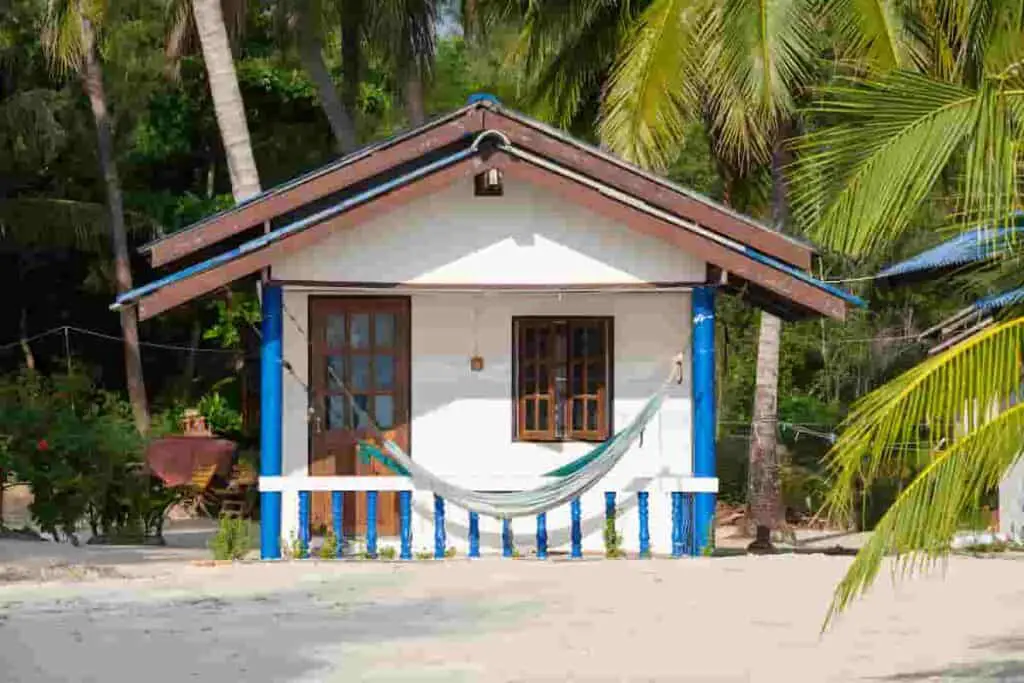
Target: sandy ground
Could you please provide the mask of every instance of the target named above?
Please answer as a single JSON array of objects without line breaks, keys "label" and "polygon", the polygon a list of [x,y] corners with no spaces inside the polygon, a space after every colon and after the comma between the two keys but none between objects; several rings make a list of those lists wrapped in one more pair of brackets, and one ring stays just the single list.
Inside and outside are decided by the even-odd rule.
[{"label": "sandy ground", "polygon": [[642,561],[457,559],[443,562],[299,562],[202,565],[203,529],[176,529],[172,549],[74,548],[48,543],[0,541],[0,681],[417,681],[1024,681],[1024,560],[1008,556],[989,559],[953,558],[946,573],[893,586],[885,579],[821,638],[819,629],[832,589],[851,559],[819,555]]}]

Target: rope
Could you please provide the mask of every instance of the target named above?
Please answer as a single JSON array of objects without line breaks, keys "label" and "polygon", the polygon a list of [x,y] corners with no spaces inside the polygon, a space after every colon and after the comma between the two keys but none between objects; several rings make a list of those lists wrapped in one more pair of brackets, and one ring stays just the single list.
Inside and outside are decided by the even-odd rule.
[{"label": "rope", "polygon": [[[122,337],[84,328],[64,324],[26,338],[0,344],[0,352],[53,335],[75,333],[116,342],[123,343]],[[152,342],[139,341],[139,347],[194,353],[236,354],[240,351],[229,349],[216,349]]]}]

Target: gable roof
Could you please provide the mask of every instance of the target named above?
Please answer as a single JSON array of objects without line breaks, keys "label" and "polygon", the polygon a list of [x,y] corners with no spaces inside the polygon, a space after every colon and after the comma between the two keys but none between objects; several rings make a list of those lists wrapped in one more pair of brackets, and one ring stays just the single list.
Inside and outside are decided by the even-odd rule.
[{"label": "gable roof", "polygon": [[543,186],[637,230],[694,253],[717,269],[720,284],[787,318],[822,314],[842,319],[848,304],[863,305],[857,298],[811,277],[805,272],[810,266],[813,249],[705,198],[656,177],[551,128],[485,100],[479,100],[419,128],[360,151],[142,247],[154,265],[164,265],[244,233],[253,227],[307,213],[224,252],[119,296],[114,306],[138,305],[142,320],[266,267],[281,254],[314,244],[333,230],[350,227],[449,184],[493,168]]}]

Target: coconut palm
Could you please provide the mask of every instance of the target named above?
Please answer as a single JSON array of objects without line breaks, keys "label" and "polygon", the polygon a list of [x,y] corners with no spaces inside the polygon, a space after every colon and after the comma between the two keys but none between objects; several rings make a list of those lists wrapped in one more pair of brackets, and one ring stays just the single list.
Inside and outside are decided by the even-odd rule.
[{"label": "coconut palm", "polygon": [[[922,206],[952,196],[951,224],[958,225],[1005,225],[1022,201],[1018,152],[1024,139],[1024,76],[1019,68],[1024,56],[1024,5],[1018,0],[936,0],[922,4],[916,33],[920,38],[916,69],[863,73],[828,88],[819,110],[836,123],[806,135],[798,144],[800,158],[793,178],[795,218],[812,227],[819,241],[857,257],[882,253],[912,226]],[[829,614],[830,618],[873,582],[887,554],[897,554],[894,570],[921,570],[945,554],[959,522],[1019,457],[1024,436],[1024,404],[1019,402],[1024,344],[1024,319],[1011,317],[938,354],[863,398],[853,409],[828,459],[831,482],[830,510],[836,518],[847,519],[856,490],[883,475],[920,465],[920,471],[882,518],[838,588]],[[1020,285],[1019,264],[1010,272]]]},{"label": "coconut palm", "polygon": [[216,117],[224,148],[235,202],[240,202],[259,193],[261,188],[236,72],[225,19],[220,0],[192,0],[192,12],[205,64]]},{"label": "coconut palm", "polygon": [[[80,78],[91,108],[96,127],[98,160],[106,191],[108,217],[113,249],[116,287],[119,293],[132,289],[132,280],[122,194],[114,153],[112,125],[103,80],[103,72],[97,45],[97,32],[103,21],[103,4],[84,0],[50,0],[47,5],[45,20],[44,46],[54,71],[61,74],[73,72]],[[127,307],[120,312],[125,354],[126,381],[136,427],[143,435],[148,431],[150,419],[140,354],[137,313],[133,307]]]},{"label": "coconut palm", "polygon": [[[414,126],[425,122],[425,84],[432,70],[435,41],[436,0],[389,0],[371,3],[364,0],[283,0],[276,6],[282,42],[293,44],[304,67],[317,89],[321,106],[331,127],[339,153],[351,152],[357,145],[356,127],[360,79],[370,55],[381,58],[392,67],[400,85],[408,123]],[[324,55],[324,45],[333,42],[335,29],[340,33],[340,60],[342,79],[339,96]]]},{"label": "coconut palm", "polygon": [[[783,142],[795,127],[799,100],[818,75],[819,56],[824,51],[822,23],[830,18],[845,56],[893,67],[914,54],[914,44],[904,16],[882,0],[834,0],[823,5],[811,0],[654,0],[644,3],[571,0],[552,9],[540,3],[529,3],[522,49],[534,59],[534,85],[550,104],[551,113],[564,124],[574,117],[591,92],[602,89],[600,133],[602,142],[620,155],[650,169],[665,169],[681,150],[688,124],[698,120],[705,124],[721,169],[730,169],[729,176],[744,176],[757,167],[769,166],[773,185],[770,218],[778,230],[787,223],[787,190],[782,171],[789,158]],[[753,547],[770,547],[766,532],[782,522],[776,415],[781,320],[762,312],[750,452],[749,503],[761,542]]]}]

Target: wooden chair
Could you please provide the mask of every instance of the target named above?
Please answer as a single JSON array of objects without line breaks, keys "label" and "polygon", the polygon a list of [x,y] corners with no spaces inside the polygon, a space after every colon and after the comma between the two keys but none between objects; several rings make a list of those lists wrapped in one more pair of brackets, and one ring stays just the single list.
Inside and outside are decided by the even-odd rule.
[{"label": "wooden chair", "polygon": [[249,490],[258,483],[258,477],[254,469],[246,463],[238,463],[232,469],[231,477],[225,488],[216,491],[221,502],[220,513],[221,517],[238,518],[243,518],[249,515],[251,508],[250,498],[248,494]]}]

